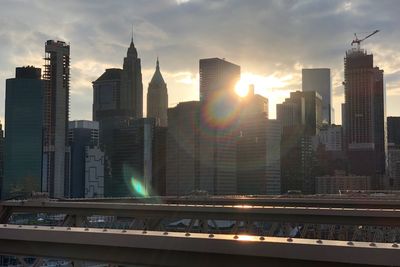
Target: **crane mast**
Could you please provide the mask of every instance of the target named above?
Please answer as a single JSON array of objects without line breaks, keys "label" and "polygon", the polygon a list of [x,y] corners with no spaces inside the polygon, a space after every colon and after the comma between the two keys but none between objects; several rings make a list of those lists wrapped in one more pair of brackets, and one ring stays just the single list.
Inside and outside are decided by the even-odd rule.
[{"label": "crane mast", "polygon": [[360,46],[361,42],[362,42],[372,36],[379,32],[379,30],[376,30],[374,31],[365,37],[361,39],[358,39],[358,37],[356,33],[354,33],[355,38],[351,43],[352,47],[355,44],[357,44],[357,50],[360,50]]}]

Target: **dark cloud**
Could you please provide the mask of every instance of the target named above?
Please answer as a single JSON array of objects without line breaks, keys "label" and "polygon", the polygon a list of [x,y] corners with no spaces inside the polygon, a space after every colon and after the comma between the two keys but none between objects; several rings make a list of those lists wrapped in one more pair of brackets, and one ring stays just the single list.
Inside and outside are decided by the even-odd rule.
[{"label": "dark cloud", "polygon": [[[301,67],[327,67],[332,69],[334,102],[337,118],[341,118],[339,110],[343,95],[341,83],[343,77],[343,57],[350,44],[354,32],[365,32],[381,29],[379,34],[365,42],[365,47],[374,53],[375,63],[385,70],[388,91],[398,92],[400,63],[397,47],[400,40],[400,34],[397,28],[399,24],[400,3],[395,0],[324,1],[310,0],[299,1],[285,0],[235,0],[211,1],[190,0],[150,1],[146,0],[124,1],[47,1],[2,1],[0,16],[0,78],[3,82],[0,86],[0,103],[4,103],[4,80],[13,76],[15,66],[31,64],[41,66],[45,40],[58,38],[71,43],[72,72],[71,89],[71,119],[90,118],[92,97],[91,81],[98,77],[106,67],[120,67],[130,39],[132,23],[135,29],[135,44],[142,59],[143,81],[145,89],[153,72],[156,55],[160,56],[162,69],[168,84],[171,105],[181,101],[198,98],[198,86],[196,78],[198,70],[198,59],[206,57],[221,57],[241,65],[243,71],[265,76],[285,77],[292,74],[292,79],[276,90],[287,91],[301,88]],[[388,105],[388,114],[399,114],[400,110],[391,101]],[[3,105],[0,105],[0,119],[4,114]]]}]

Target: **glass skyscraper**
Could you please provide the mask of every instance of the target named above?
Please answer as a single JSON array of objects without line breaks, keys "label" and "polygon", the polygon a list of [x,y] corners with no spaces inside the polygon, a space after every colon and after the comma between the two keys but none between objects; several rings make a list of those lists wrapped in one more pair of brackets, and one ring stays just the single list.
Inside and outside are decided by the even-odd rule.
[{"label": "glass skyscraper", "polygon": [[33,67],[16,68],[16,78],[6,79],[6,102],[5,111],[6,129],[5,154],[7,155],[5,159],[5,172],[2,189],[2,198],[5,199],[16,197],[23,196],[33,191],[41,191],[42,157],[42,128],[43,106],[43,98],[44,82],[41,78],[41,70]]}]

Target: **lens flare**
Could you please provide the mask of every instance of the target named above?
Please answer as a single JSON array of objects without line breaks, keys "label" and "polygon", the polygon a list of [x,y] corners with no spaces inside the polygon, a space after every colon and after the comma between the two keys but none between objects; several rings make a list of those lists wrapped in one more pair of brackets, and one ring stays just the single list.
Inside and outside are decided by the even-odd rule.
[{"label": "lens flare", "polygon": [[143,197],[147,197],[148,195],[148,193],[144,185],[138,180],[133,177],[131,177],[131,184],[134,191],[139,195]]},{"label": "lens flare", "polygon": [[202,125],[209,129],[202,129],[203,131],[210,130],[208,131],[217,130],[230,130],[236,127],[238,123],[240,112],[240,107],[236,99],[231,96],[227,96],[227,94],[221,90],[215,93],[209,97],[205,104],[202,108],[201,113],[202,118],[206,125]]}]

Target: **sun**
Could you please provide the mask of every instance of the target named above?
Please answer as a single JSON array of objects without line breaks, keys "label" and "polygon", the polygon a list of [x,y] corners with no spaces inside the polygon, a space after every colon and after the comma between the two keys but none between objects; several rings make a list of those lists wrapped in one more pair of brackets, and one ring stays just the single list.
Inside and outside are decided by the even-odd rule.
[{"label": "sun", "polygon": [[235,93],[241,97],[245,97],[248,94],[249,90],[248,88],[249,84],[243,79],[242,79],[238,81],[235,87]]}]

